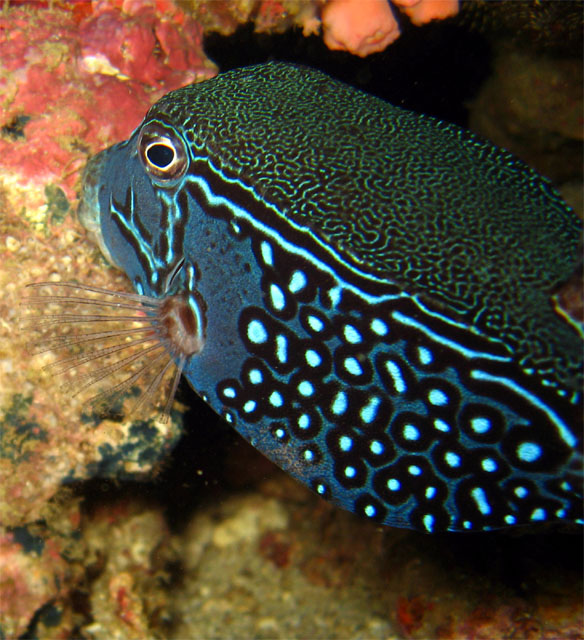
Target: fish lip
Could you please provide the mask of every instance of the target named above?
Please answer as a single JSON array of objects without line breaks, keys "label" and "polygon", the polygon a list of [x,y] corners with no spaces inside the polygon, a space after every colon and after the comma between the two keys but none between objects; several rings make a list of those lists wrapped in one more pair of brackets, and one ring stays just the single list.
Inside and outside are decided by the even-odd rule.
[{"label": "fish lip", "polygon": [[101,227],[101,214],[99,202],[99,192],[101,181],[101,176],[110,151],[109,148],[91,157],[88,161],[83,172],[82,179],[82,191],[80,201],[77,210],[77,216],[81,224],[86,230],[91,241],[99,247],[101,252],[109,263],[119,267],[121,267],[114,259],[106,244]]}]

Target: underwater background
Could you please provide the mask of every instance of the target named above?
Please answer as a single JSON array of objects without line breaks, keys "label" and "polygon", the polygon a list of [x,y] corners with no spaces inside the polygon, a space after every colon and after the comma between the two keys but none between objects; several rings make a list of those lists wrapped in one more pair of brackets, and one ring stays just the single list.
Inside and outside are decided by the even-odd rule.
[{"label": "underwater background", "polygon": [[[171,90],[233,68],[274,59],[306,64],[402,107],[462,125],[512,151],[549,178],[582,218],[582,2],[444,2],[445,14],[425,17],[402,1],[372,18],[377,28],[369,39],[355,40],[333,11],[335,2],[232,0],[173,2],[169,0],[20,2],[9,0],[0,9],[0,547],[0,638],[534,638],[584,638],[581,529],[543,527],[491,533],[428,535],[373,525],[322,501],[270,463],[209,410],[183,382],[169,423],[160,420],[155,412],[140,418],[103,417],[76,395],[74,371],[62,382],[42,368],[55,357],[32,346],[35,326],[22,303],[27,282],[74,280],[129,291],[127,279],[107,264],[75,218],[82,169],[89,156],[128,136],[154,102]],[[576,287],[569,304],[581,314],[581,290]]]}]

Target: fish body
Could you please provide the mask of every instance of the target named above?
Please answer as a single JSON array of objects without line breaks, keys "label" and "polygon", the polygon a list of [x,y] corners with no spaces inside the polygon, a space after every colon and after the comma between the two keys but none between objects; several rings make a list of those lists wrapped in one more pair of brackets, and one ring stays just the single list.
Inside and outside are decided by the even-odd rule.
[{"label": "fish body", "polygon": [[425,530],[481,530],[553,520],[582,521],[582,335],[577,326],[554,307],[553,294],[578,266],[581,224],[550,184],[519,160],[455,126],[393,106],[309,69],[280,62],[235,70],[170,93],[153,106],[131,138],[93,157],[86,171],[80,216],[112,261],[126,272],[138,294],[151,297],[184,296],[197,346],[184,357],[184,373],[195,391],[257,449],[324,498],[382,524]]}]

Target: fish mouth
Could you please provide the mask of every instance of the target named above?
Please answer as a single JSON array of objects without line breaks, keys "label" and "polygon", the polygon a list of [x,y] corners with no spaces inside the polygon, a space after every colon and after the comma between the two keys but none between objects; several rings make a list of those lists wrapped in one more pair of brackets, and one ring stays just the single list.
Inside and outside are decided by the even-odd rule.
[{"label": "fish mouth", "polygon": [[99,193],[103,169],[110,151],[109,148],[97,154],[89,159],[84,169],[82,177],[82,189],[81,198],[77,210],[77,215],[80,222],[87,232],[90,239],[94,244],[98,245],[103,255],[109,263],[119,268],[121,267],[114,259],[105,242],[103,235],[101,224],[101,214],[99,200]]}]

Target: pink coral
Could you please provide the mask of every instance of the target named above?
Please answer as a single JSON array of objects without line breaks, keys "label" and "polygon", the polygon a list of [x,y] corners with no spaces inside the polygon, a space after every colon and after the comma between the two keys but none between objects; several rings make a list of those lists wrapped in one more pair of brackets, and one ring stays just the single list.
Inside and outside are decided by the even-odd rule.
[{"label": "pink coral", "polygon": [[[398,38],[400,34],[399,26],[388,0],[329,0],[322,12],[322,24],[324,41],[330,49],[345,50],[362,57],[381,51]],[[415,25],[421,25],[436,19],[440,20],[455,15],[458,10],[458,0],[392,0],[393,4],[405,13]]]},{"label": "pink coral", "polygon": [[152,103],[169,91],[197,80],[214,76],[215,70],[202,51],[202,27],[169,1],[122,2],[98,0],[90,5],[91,11],[83,3],[84,12],[48,10],[37,13],[21,9],[11,9],[0,15],[0,127],[12,128],[18,122],[21,130],[12,137],[0,136],[0,173],[18,176],[19,183],[59,183],[69,198],[73,198],[79,170],[85,162],[87,154],[128,136]]},{"label": "pink coral", "polygon": [[[80,25],[79,33],[82,50],[82,61],[86,70],[98,69],[103,73],[107,73],[152,86],[178,86],[195,81],[201,64],[202,27],[191,17],[179,12],[172,4],[165,8],[165,14],[161,16],[155,12],[156,7],[153,2],[123,3],[124,12],[118,10],[113,3],[100,1],[96,3],[94,15]],[[170,6],[175,10],[169,13]]]}]

